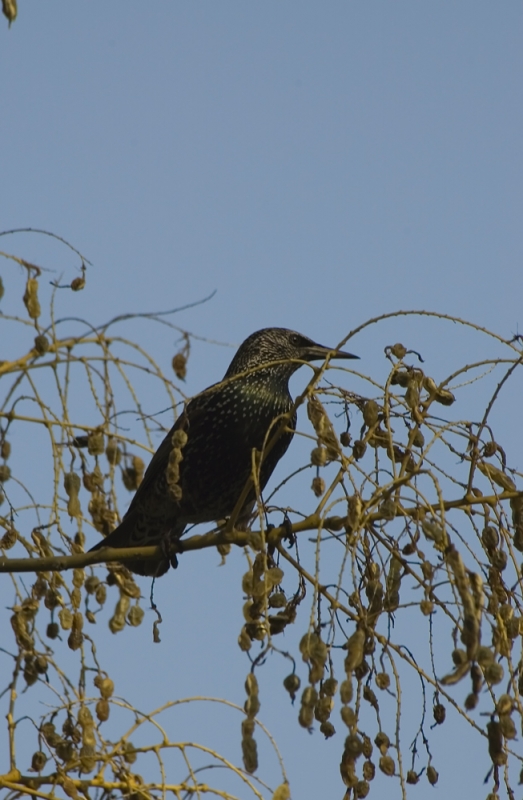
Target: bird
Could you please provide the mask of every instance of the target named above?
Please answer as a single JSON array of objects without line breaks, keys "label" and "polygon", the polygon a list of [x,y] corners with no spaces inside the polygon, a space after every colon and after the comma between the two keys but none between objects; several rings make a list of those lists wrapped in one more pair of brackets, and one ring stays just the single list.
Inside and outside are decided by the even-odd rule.
[{"label": "bird", "polygon": [[[164,544],[162,551],[156,560],[133,559],[125,564],[133,572],[141,576],[160,577],[170,568],[169,547],[181,537],[187,526],[221,520],[231,516],[252,473],[253,450],[262,452],[268,435],[278,428],[278,420],[286,414],[290,416],[271,447],[264,452],[259,471],[259,491],[263,490],[276,466],[289,447],[296,428],[296,415],[288,384],[293,373],[305,363],[327,358],[353,359],[359,356],[319,344],[298,332],[284,328],[270,327],[252,333],[239,347],[222,380],[191,399],[155,453],[121,523],[90,550]],[[236,528],[246,527],[256,499],[255,488],[251,485],[235,521]]]}]

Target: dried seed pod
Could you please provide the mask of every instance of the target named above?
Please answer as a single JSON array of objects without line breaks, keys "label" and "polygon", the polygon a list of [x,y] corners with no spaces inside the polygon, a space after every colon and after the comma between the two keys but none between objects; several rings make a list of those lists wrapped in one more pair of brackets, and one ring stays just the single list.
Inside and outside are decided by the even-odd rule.
[{"label": "dried seed pod", "polygon": [[332,677],[328,677],[323,683],[321,689],[323,694],[330,697],[334,697],[336,693],[338,685],[338,681]]},{"label": "dried seed pod", "polygon": [[93,681],[94,685],[99,689],[101,697],[104,699],[109,699],[113,695],[114,691],[114,684],[112,680],[108,677],[104,677],[101,675],[96,675]]},{"label": "dried seed pod", "polygon": [[412,769],[407,772],[406,781],[407,784],[416,785],[419,781],[419,774],[414,771]]},{"label": "dried seed pod", "polygon": [[407,350],[404,345],[400,343],[397,343],[392,346],[385,348],[385,352],[388,352],[396,358],[400,360],[404,358],[408,351]]},{"label": "dried seed pod", "polygon": [[109,439],[106,447],[105,454],[108,461],[111,466],[115,466],[119,464],[122,457],[122,453],[121,449],[118,444],[116,439]]},{"label": "dried seed pod", "polygon": [[58,624],[54,622],[52,622],[48,624],[46,631],[46,636],[51,639],[56,639],[59,635],[59,629],[60,631]]},{"label": "dried seed pod", "polygon": [[433,613],[434,609],[434,603],[427,599],[423,599],[420,603],[420,607],[421,613],[425,616],[429,616]]},{"label": "dried seed pod", "polygon": [[374,763],[367,759],[363,765],[363,777],[368,781],[374,780],[375,775],[375,767]]},{"label": "dried seed pod", "polygon": [[0,467],[0,483],[4,483],[8,481],[10,479],[11,475],[11,470],[9,466],[5,464],[1,464]]},{"label": "dried seed pod", "polygon": [[300,687],[301,683],[300,678],[294,673],[292,673],[286,677],[283,682],[283,686],[289,694],[293,702]]},{"label": "dried seed pod", "polygon": [[499,722],[502,734],[505,739],[512,740],[517,737],[517,733],[516,726],[512,718],[508,715],[501,715],[499,718]]},{"label": "dried seed pod", "polygon": [[73,629],[70,634],[68,638],[68,645],[70,649],[74,651],[80,648],[82,644],[83,640],[83,635],[81,631],[77,629]]},{"label": "dried seed pod", "polygon": [[378,423],[379,417],[380,408],[378,404],[375,400],[370,399],[365,402],[362,413],[363,419],[365,424],[369,429]]},{"label": "dried seed pod", "polygon": [[80,291],[84,288],[86,283],[85,276],[81,276],[83,277],[77,277],[72,280],[70,284],[70,288],[75,292]]},{"label": "dried seed pod", "polygon": [[390,684],[390,676],[385,673],[378,673],[375,678],[376,684],[380,690],[385,690],[389,688]]},{"label": "dried seed pod", "polygon": [[344,664],[345,670],[348,675],[358,667],[362,663],[364,656],[363,648],[365,641],[365,634],[363,630],[358,628],[349,638],[343,647],[347,649],[348,653],[345,659]]},{"label": "dried seed pod", "polygon": [[288,783],[284,783],[279,785],[273,793],[272,800],[290,800],[291,795],[290,794],[290,789]]},{"label": "dried seed pod", "polygon": [[98,700],[95,708],[96,716],[100,722],[105,722],[109,718],[110,712],[110,706],[107,699],[102,698]]},{"label": "dried seed pod", "polygon": [[346,679],[341,683],[340,688],[340,699],[343,704],[348,704],[352,701],[353,697],[353,687],[352,680]]},{"label": "dried seed pod", "polygon": [[513,480],[503,472],[492,464],[485,462],[479,462],[478,465],[479,470],[489,479],[506,491],[516,491],[516,486]]},{"label": "dried seed pod", "polygon": [[34,349],[39,356],[44,355],[48,352],[50,348],[50,344],[49,340],[46,335],[40,334],[35,337],[34,342]]},{"label": "dried seed pod", "polygon": [[311,487],[316,497],[320,497],[324,494],[325,490],[325,482],[323,478],[317,476],[313,478]]},{"label": "dried seed pod", "polygon": [[91,575],[86,578],[85,583],[85,589],[88,594],[93,595],[96,591],[100,584],[100,580],[96,575]]},{"label": "dried seed pod", "polygon": [[435,721],[438,725],[442,724],[445,720],[446,715],[446,711],[445,706],[440,703],[436,703],[433,708],[433,716]]},{"label": "dried seed pod", "polygon": [[[61,628],[64,630],[71,630],[73,623],[73,614],[69,608],[64,607],[58,612],[58,617],[60,621]],[[54,594],[54,590],[49,590],[49,595]]]},{"label": "dried seed pod", "polygon": [[415,431],[412,441],[412,445],[416,447],[421,448],[423,447],[425,443],[425,439],[423,433],[418,427]]},{"label": "dried seed pod", "polygon": [[386,775],[389,776],[394,776],[396,767],[394,760],[391,756],[387,755],[380,756],[379,765],[380,770]]},{"label": "dried seed pod", "polygon": [[268,603],[269,607],[274,608],[281,608],[285,607],[287,603],[285,593],[281,591],[277,591],[270,595]]},{"label": "dried seed pod", "polygon": [[342,446],[346,447],[350,446],[351,441],[351,437],[348,431],[345,431],[341,433],[340,438],[340,442]]},{"label": "dried seed pod", "polygon": [[499,550],[495,550],[489,554],[492,565],[495,569],[501,572],[506,568],[508,561],[508,557],[505,551]]},{"label": "dried seed pod", "polygon": [[314,713],[316,720],[322,723],[326,722],[329,718],[334,706],[334,702],[332,698],[333,697],[325,696],[319,698],[315,706]]},{"label": "dried seed pod", "polygon": [[363,751],[363,740],[356,734],[349,734],[346,738],[344,744],[344,750],[343,757],[356,760],[362,755]]},{"label": "dried seed pod", "polygon": [[181,380],[185,380],[187,371],[187,357],[183,352],[179,352],[175,354],[172,360],[172,368],[175,373],[176,377]]},{"label": "dried seed pod", "polygon": [[134,627],[138,627],[142,623],[144,616],[144,611],[139,605],[133,605],[130,610],[127,617],[127,620],[130,625]]},{"label": "dried seed pod", "polygon": [[124,758],[127,764],[134,764],[137,759],[137,753],[135,747],[130,741],[126,741],[122,749]]},{"label": "dried seed pod", "polygon": [[26,681],[27,686],[30,686],[37,682],[38,678],[38,672],[36,668],[35,659],[31,656],[25,656],[25,663],[23,673],[24,680]]},{"label": "dried seed pod", "polygon": [[340,709],[340,715],[342,720],[347,727],[351,729],[357,726],[357,716],[354,710],[351,706],[345,705]]},{"label": "dried seed pod", "polygon": [[119,599],[116,604],[114,613],[109,622],[109,627],[112,633],[116,633],[122,630],[125,626],[125,618],[130,606],[130,598],[125,594],[121,594]]},{"label": "dried seed pod", "polygon": [[493,550],[498,547],[499,541],[499,532],[495,527],[491,526],[486,526],[483,530],[481,536],[482,543],[487,550]]},{"label": "dried seed pod", "polygon": [[380,731],[376,736],[374,741],[379,750],[382,755],[385,754],[390,746],[390,740],[388,736],[384,731]]},{"label": "dried seed pod", "polygon": [[364,441],[360,440],[356,440],[353,445],[353,456],[356,461],[360,460],[364,456],[367,446]]},{"label": "dried seed pod", "polygon": [[87,438],[87,443],[88,453],[91,455],[103,455],[105,448],[105,442],[103,430],[99,429],[96,429],[89,432]]},{"label": "dried seed pod", "polygon": [[503,738],[500,724],[496,721],[492,720],[487,725],[487,733],[489,754],[494,765],[498,767],[506,764],[507,760],[507,754],[504,750],[503,745]]},{"label": "dried seed pod", "polygon": [[471,693],[465,698],[464,705],[465,710],[474,710],[479,702],[479,698],[477,694]]},{"label": "dried seed pod", "polygon": [[325,720],[327,721],[321,723],[320,727],[320,731],[325,737],[325,739],[331,738],[336,732],[333,724],[329,720]]},{"label": "dried seed pod", "polygon": [[426,772],[427,778],[428,780],[431,785],[435,785],[439,779],[439,775],[435,768],[431,765],[429,765]]},{"label": "dried seed pod", "polygon": [[18,538],[18,531],[13,527],[9,527],[4,534],[0,539],[0,549],[7,550],[11,549],[15,545]]},{"label": "dried seed pod", "polygon": [[107,594],[107,590],[105,584],[101,583],[97,587],[95,593],[95,598],[98,604],[101,606],[106,602]]},{"label": "dried seed pod", "polygon": [[31,770],[35,772],[41,772],[44,768],[47,762],[47,757],[45,753],[41,751],[37,751],[32,755],[31,766]]},{"label": "dried seed pod", "polygon": [[487,665],[483,670],[484,677],[487,684],[490,686],[499,684],[503,679],[504,674],[504,670],[502,665],[498,662],[494,662]]},{"label": "dried seed pod", "polygon": [[[28,278],[23,299],[24,304],[31,319],[38,319],[41,313],[41,309],[38,297],[38,282],[36,278]],[[12,4],[12,0],[8,1]]]},{"label": "dried seed pod", "polygon": [[258,766],[257,746],[256,741],[252,738],[245,738],[242,739],[242,753],[244,766],[247,773],[252,774],[257,770]]},{"label": "dried seed pod", "polygon": [[312,465],[319,467],[322,467],[326,465],[328,459],[327,456],[327,451],[325,447],[320,446],[313,449],[310,456]]},{"label": "dried seed pod", "polygon": [[[75,749],[73,743],[69,741],[61,740],[57,745],[55,750],[57,757],[61,759],[64,763],[70,761],[75,754]],[[78,796],[76,795],[70,795],[68,796]],[[76,793],[76,789],[73,784],[72,784],[75,789]]]},{"label": "dried seed pod", "polygon": [[86,490],[92,493],[98,490],[103,490],[104,478],[101,472],[100,468],[97,463],[92,473],[85,472],[83,476],[83,483]]}]

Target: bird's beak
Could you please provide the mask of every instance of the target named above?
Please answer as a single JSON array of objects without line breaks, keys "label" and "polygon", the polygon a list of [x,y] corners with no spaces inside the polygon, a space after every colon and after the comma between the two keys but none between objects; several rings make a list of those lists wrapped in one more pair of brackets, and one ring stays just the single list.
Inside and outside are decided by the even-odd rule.
[{"label": "bird's beak", "polygon": [[331,359],[359,359],[359,356],[343,351],[317,344],[312,344],[302,348],[302,357],[304,361],[324,360],[329,354]]}]

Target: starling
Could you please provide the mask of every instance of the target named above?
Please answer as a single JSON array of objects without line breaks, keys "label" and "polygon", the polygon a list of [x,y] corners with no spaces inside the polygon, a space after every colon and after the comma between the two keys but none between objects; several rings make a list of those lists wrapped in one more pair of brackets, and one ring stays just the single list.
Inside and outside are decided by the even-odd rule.
[{"label": "starling", "polygon": [[[252,334],[240,346],[221,382],[210,387],[189,402],[151,460],[140,485],[120,525],[92,549],[168,544],[180,538],[188,525],[220,520],[230,516],[251,475],[253,450],[262,451],[268,433],[278,429],[277,419],[292,410],[293,402],[289,392],[288,382],[293,373],[305,362],[324,359],[330,353],[333,358],[358,358],[352,354],[319,345],[297,332],[281,328],[266,328]],[[259,486],[262,491],[278,462],[290,445],[296,425],[296,412],[265,455],[260,466]],[[133,560],[126,565],[137,574],[159,577],[169,569],[169,559],[167,553],[156,560]],[[246,526],[255,502],[255,489],[251,488],[238,515],[236,527]]]}]

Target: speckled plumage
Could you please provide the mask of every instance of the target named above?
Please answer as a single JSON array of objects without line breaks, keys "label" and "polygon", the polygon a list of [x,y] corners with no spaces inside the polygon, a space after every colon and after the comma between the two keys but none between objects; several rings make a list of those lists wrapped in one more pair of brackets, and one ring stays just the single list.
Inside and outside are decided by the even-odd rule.
[{"label": "speckled plumage", "polygon": [[[272,423],[280,416],[290,411],[293,403],[288,386],[289,378],[299,367],[301,362],[323,359],[331,351],[296,332],[281,328],[266,328],[250,335],[239,348],[221,382],[212,386],[190,401],[152,458],[141,483],[120,525],[107,537],[96,545],[93,550],[106,546],[121,547],[158,544],[167,538],[178,539],[188,525],[222,519],[230,515],[251,473],[252,449],[261,450]],[[260,473],[260,488],[264,488],[278,462],[290,444],[296,424],[296,414],[263,460]],[[174,500],[168,486],[166,471],[173,448],[173,432],[184,430],[188,438],[182,449],[183,460],[179,463],[181,497],[179,501]],[[157,561],[134,561],[126,565],[140,575],[162,575],[169,567],[168,558],[164,557]],[[247,523],[255,498],[252,489],[239,516],[240,522]],[[357,358],[349,353],[335,351],[334,358]]]}]

